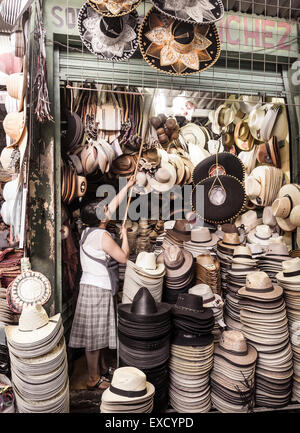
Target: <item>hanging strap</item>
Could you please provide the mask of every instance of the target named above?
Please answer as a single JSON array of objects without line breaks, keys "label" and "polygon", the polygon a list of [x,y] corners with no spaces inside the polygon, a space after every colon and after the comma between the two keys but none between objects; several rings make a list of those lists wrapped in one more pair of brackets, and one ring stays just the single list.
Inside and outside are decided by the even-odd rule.
[{"label": "hanging strap", "polygon": [[80,241],[80,245],[82,249],[82,250],[85,254],[88,257],[92,260],[104,265],[106,267],[108,267],[108,261],[93,257],[88,253],[86,251],[83,246],[83,245],[86,240],[88,236],[88,235],[97,230],[101,230],[103,229],[95,228],[89,228],[83,235],[82,239]]}]

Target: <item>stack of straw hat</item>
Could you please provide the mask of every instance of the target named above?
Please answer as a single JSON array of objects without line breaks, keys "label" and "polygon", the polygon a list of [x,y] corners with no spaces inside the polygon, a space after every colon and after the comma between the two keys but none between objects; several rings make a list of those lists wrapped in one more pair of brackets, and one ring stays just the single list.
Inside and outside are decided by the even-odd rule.
[{"label": "stack of straw hat", "polygon": [[207,284],[212,289],[213,293],[221,295],[221,284],[220,265],[219,260],[214,256],[210,253],[205,253],[197,256],[196,261],[196,284]]},{"label": "stack of straw hat", "polygon": [[194,278],[193,265],[193,257],[191,253],[175,245],[171,245],[165,249],[163,253],[158,256],[157,261],[159,263],[164,264],[166,271],[166,275],[164,283],[164,290],[163,297],[165,301],[172,304],[176,303],[179,294],[187,292],[193,283]]},{"label": "stack of straw hat", "polygon": [[252,411],[254,405],[255,375],[255,371],[257,356],[257,350],[247,342],[242,332],[235,330],[222,332],[220,343],[215,347],[214,356],[214,363],[211,375],[211,398],[213,406],[221,412],[226,413],[230,412],[239,413],[248,412]]},{"label": "stack of straw hat", "polygon": [[224,329],[226,325],[225,325],[223,317],[223,311],[224,303],[222,299],[218,294],[214,294],[211,288],[206,284],[199,284],[189,289],[188,293],[196,295],[201,296],[203,300],[203,304],[204,308],[211,308],[213,312],[215,321],[214,328],[212,332],[214,337],[214,342],[218,342],[221,334],[221,329]]},{"label": "stack of straw hat", "polygon": [[181,247],[183,247],[183,243],[186,242],[190,241],[191,237],[191,233],[188,221],[186,220],[176,220],[176,221],[172,229],[166,229],[166,233],[163,240],[162,247],[166,248],[171,245],[175,245]]},{"label": "stack of straw hat", "polygon": [[6,291],[8,291],[4,288],[0,288],[0,323],[3,324],[9,325],[14,323],[14,316],[11,310],[10,309],[6,299]]},{"label": "stack of straw hat", "polygon": [[228,328],[238,330],[241,328],[240,319],[240,310],[239,301],[241,298],[238,294],[239,289],[245,286],[246,282],[246,277],[248,273],[253,272],[257,270],[257,261],[253,260],[250,248],[246,246],[239,246],[235,248],[231,264],[231,268],[228,272],[227,289],[225,309],[225,321]]},{"label": "stack of straw hat", "polygon": [[50,318],[40,304],[33,305],[24,305],[18,326],[6,326],[6,333],[11,361],[12,379],[18,412],[25,413],[33,412],[38,413],[65,413],[69,411],[69,387],[65,341],[63,336],[64,332],[60,313]]},{"label": "stack of straw hat", "polygon": [[235,233],[225,233],[222,240],[218,241],[217,246],[217,256],[220,262],[221,276],[221,283],[222,293],[225,297],[226,294],[227,282],[227,273],[231,268],[231,260],[233,256],[235,248],[240,245],[240,241],[238,233],[234,232]]},{"label": "stack of straw hat", "polygon": [[5,327],[7,326],[0,323],[0,374],[11,377],[10,376],[10,363],[9,354],[5,332]]},{"label": "stack of straw hat", "polygon": [[258,358],[256,372],[256,404],[260,406],[272,407],[273,408],[286,406],[290,402],[293,371],[292,351],[289,339],[288,322],[286,315],[286,308],[283,296],[283,290],[279,285],[274,285],[266,273],[262,272],[255,272],[247,275],[246,286],[237,291],[242,298],[241,303],[240,319],[242,324],[241,331],[258,352]]},{"label": "stack of straw hat", "polygon": [[168,377],[166,365],[169,357],[169,352],[171,325],[171,306],[164,303],[156,303],[147,288],[142,287],[137,293],[133,300],[132,304],[119,304],[118,309],[118,318],[119,354],[122,365],[126,365],[133,366],[140,369],[146,373],[149,380],[155,387],[157,392],[155,402],[156,407],[164,408],[167,404],[167,389]]},{"label": "stack of straw hat", "polygon": [[282,262],[292,259],[289,255],[287,245],[283,242],[271,242],[265,253],[266,254],[261,255],[259,259],[258,266],[261,271],[266,272],[269,276],[273,283],[277,282],[276,276],[282,269]]},{"label": "stack of straw hat", "polygon": [[190,294],[184,294],[178,296],[177,304],[172,308],[174,331],[171,348],[171,355],[169,363],[170,377],[169,397],[171,406],[178,412],[188,413],[189,412],[208,412],[211,407],[209,377],[209,373],[213,364],[213,337],[212,332],[214,324],[214,317],[211,308],[204,308],[201,296]]},{"label": "stack of straw hat", "polygon": [[218,239],[215,233],[211,233],[207,227],[196,228],[191,230],[191,240],[187,242],[184,242],[184,249],[191,252],[195,258],[202,253],[206,253],[216,247]]},{"label": "stack of straw hat", "polygon": [[290,337],[293,353],[294,366],[293,387],[293,398],[299,402],[300,402],[300,333],[299,329],[300,311],[300,258],[296,257],[282,263],[282,271],[276,275],[278,283],[280,284],[284,291],[284,296],[286,304],[287,313],[289,324]]},{"label": "stack of straw hat", "polygon": [[157,240],[157,239],[164,231],[164,221],[160,220],[158,220],[151,231],[149,235],[150,240],[152,247],[156,244]]},{"label": "stack of straw hat", "polygon": [[129,259],[127,263],[124,282],[122,303],[131,303],[134,297],[140,288],[141,287],[147,287],[154,298],[156,302],[160,302],[162,298],[163,283],[165,272],[165,267],[163,263],[158,263],[154,253],[142,252],[138,254],[135,264]]},{"label": "stack of straw hat", "polygon": [[115,370],[112,379],[110,387],[106,389],[102,395],[100,409],[101,413],[124,413],[128,414],[133,413],[151,413],[153,409],[153,398],[155,393],[155,389],[153,385],[147,381],[146,375],[140,370],[134,367],[128,366],[130,367],[121,367]]}]

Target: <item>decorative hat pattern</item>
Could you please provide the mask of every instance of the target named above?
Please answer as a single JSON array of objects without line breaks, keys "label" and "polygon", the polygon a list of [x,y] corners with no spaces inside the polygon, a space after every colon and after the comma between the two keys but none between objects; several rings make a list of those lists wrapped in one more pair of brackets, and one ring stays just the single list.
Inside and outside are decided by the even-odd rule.
[{"label": "decorative hat pattern", "polygon": [[88,3],[98,14],[109,17],[114,17],[126,15],[130,13],[135,10],[138,6],[142,0],[88,0]]}]

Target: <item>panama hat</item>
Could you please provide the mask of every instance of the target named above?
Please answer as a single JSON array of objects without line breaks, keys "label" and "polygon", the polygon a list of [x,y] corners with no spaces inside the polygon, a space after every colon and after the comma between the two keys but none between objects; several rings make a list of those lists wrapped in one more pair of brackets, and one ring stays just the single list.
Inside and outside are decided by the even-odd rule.
[{"label": "panama hat", "polygon": [[147,178],[151,188],[157,192],[166,192],[170,190],[175,184],[177,179],[177,175],[175,167],[171,164],[167,162],[162,162],[160,168],[155,172],[154,176],[147,174]]},{"label": "panama hat", "polygon": [[136,259],[135,266],[136,268],[140,268],[144,273],[149,275],[152,276],[161,275],[165,272],[165,267],[163,263],[156,263],[156,257],[154,253],[144,251],[139,253]]},{"label": "panama hat", "polygon": [[159,12],[153,7],[145,16],[142,22],[139,32],[139,44],[141,52],[145,60],[149,65],[162,72],[173,75],[188,75],[200,72],[209,68],[217,61],[220,55],[220,42],[218,30],[215,24],[201,25],[182,22],[173,18],[167,17]]},{"label": "panama hat", "polygon": [[145,172],[138,172],[136,178],[136,183],[133,188],[133,191],[138,194],[143,195],[149,194],[152,190],[152,188],[148,180],[147,176]]},{"label": "panama hat", "polygon": [[220,341],[214,352],[215,356],[220,356],[224,358],[235,365],[242,366],[247,365],[251,365],[255,363],[258,355],[256,349],[247,343],[246,339],[243,334],[244,333],[234,330],[230,331],[223,331]]},{"label": "panama hat", "polygon": [[270,227],[266,225],[258,225],[255,229],[251,230],[247,237],[249,243],[253,243],[260,244],[266,246],[273,240],[279,237],[278,233],[273,233]]},{"label": "panama hat", "polygon": [[300,187],[295,184],[287,184],[282,187],[279,192],[278,197],[274,202],[272,206],[272,212],[276,219],[277,223],[282,230],[290,232],[296,229],[296,225],[292,224],[290,220],[290,215],[294,207],[300,204]]},{"label": "panama hat", "polygon": [[116,62],[128,59],[134,54],[138,46],[138,37],[137,33],[138,27],[138,15],[135,10],[129,14],[120,17],[108,18],[101,15],[92,8],[89,3],[84,3],[79,12],[78,19],[78,28],[81,39],[83,43],[89,51],[96,55],[103,60],[108,60]]},{"label": "panama hat", "polygon": [[203,300],[203,304],[206,308],[210,308],[215,309],[221,309],[224,304],[220,295],[213,293],[213,292],[209,285],[205,284],[197,284],[188,290],[188,293],[193,294],[199,296],[201,296]]},{"label": "panama hat", "polygon": [[254,138],[255,139],[259,141],[260,139],[260,132],[264,118],[266,113],[266,109],[268,106],[267,104],[263,105],[259,104],[257,104],[251,111],[249,115],[249,119],[248,121],[251,134]]},{"label": "panama hat", "polygon": [[190,248],[194,247],[198,249],[205,248],[209,248],[216,245],[218,240],[218,238],[215,233],[211,233],[209,229],[206,227],[198,227],[200,228],[195,228],[191,230],[191,239],[190,241],[185,243],[184,247]]},{"label": "panama hat", "polygon": [[130,13],[137,8],[141,1],[142,0],[120,0],[122,1],[116,0],[88,0],[89,5],[99,14],[108,17],[114,17],[126,15]]},{"label": "panama hat", "polygon": [[252,298],[264,300],[274,300],[282,297],[283,291],[281,287],[277,285],[273,285],[271,280],[265,272],[254,272],[247,275],[246,280],[246,286],[238,290],[238,294],[242,296],[248,296]]},{"label": "panama hat", "polygon": [[295,284],[299,283],[300,279],[300,259],[299,257],[295,257],[290,260],[284,261],[282,263],[282,267],[283,271],[278,273],[276,277],[279,282]]},{"label": "panama hat", "polygon": [[250,210],[241,215],[236,219],[235,224],[238,227],[242,226],[244,227],[246,232],[249,232],[261,224],[262,220],[262,219],[257,217],[257,212],[253,210]]},{"label": "panama hat", "polygon": [[217,155],[213,155],[207,158],[201,162],[194,168],[193,175],[193,182],[195,185],[207,177],[211,177],[216,175],[217,167],[220,175],[229,175],[233,176],[242,182],[245,176],[245,169],[243,164],[239,158],[234,155],[227,152],[222,152]]},{"label": "panama hat", "polygon": [[193,262],[193,257],[191,253],[175,245],[172,245],[157,257],[157,262],[165,265],[166,269],[166,273],[168,277],[175,278],[187,273],[191,269]]}]

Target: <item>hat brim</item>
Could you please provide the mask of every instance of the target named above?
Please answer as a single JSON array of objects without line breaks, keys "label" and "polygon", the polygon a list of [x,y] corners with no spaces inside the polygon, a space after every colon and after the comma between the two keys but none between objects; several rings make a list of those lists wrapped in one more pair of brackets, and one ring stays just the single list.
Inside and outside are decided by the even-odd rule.
[{"label": "hat brim", "polygon": [[253,299],[270,300],[275,300],[280,298],[283,294],[283,290],[279,285],[275,285],[273,284],[272,286],[273,290],[269,292],[263,292],[263,293],[258,291],[256,292],[249,291],[248,292],[247,287],[243,287],[237,291],[240,296],[246,296]]},{"label": "hat brim", "polygon": [[139,42],[140,50],[146,62],[152,67],[162,72],[172,75],[180,76],[185,75],[189,75],[203,71],[213,66],[219,58],[221,49],[219,34],[215,24],[197,25],[196,23],[197,29],[210,43],[209,50],[209,55],[207,50],[202,50],[201,53],[206,52],[207,61],[198,61],[198,66],[194,69],[186,65],[182,62],[176,61],[172,64],[166,64],[161,62],[161,52],[164,46],[167,46],[168,41],[166,39],[165,43],[156,44],[146,35],[151,33],[156,28],[162,28],[169,29],[172,23],[176,21],[177,27],[181,25],[181,22],[160,13],[153,7],[145,16],[140,27],[139,34]]},{"label": "hat brim", "polygon": [[[234,177],[243,182],[245,175],[245,168],[241,160],[236,156],[228,152],[223,152],[218,154],[218,165],[222,166],[225,170],[226,174]],[[210,177],[210,173],[212,166],[216,165],[217,161],[216,159],[216,155],[212,155],[201,162],[194,168],[193,175],[193,182],[195,186],[200,182],[206,178]]]},{"label": "hat brim", "polygon": [[111,12],[106,6],[106,2],[94,0],[88,0],[88,4],[100,15],[112,18],[114,17],[118,17],[122,16],[127,15],[132,12],[138,7],[141,2],[141,0],[137,0],[131,4],[129,8],[122,9],[121,8],[119,12],[115,13]]}]

